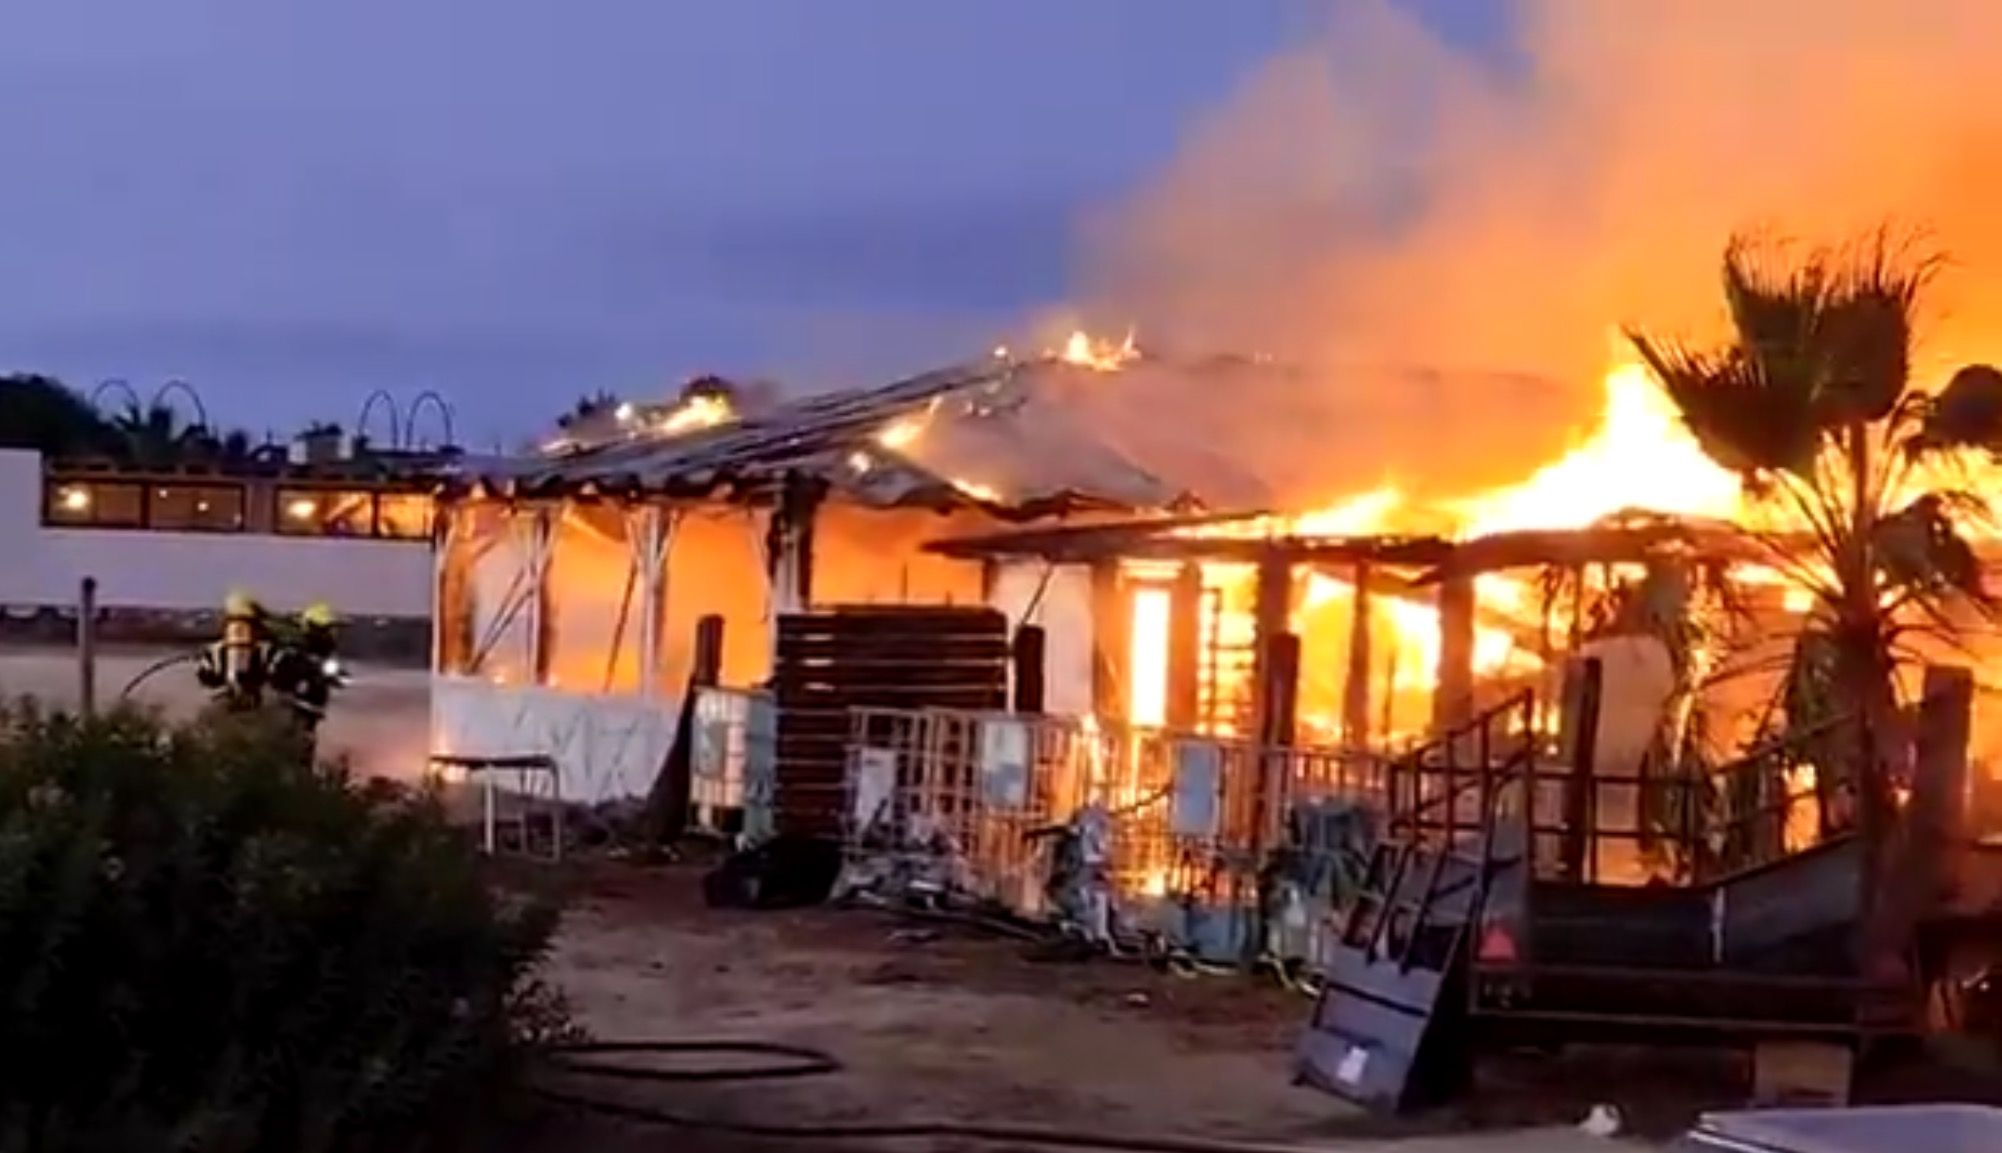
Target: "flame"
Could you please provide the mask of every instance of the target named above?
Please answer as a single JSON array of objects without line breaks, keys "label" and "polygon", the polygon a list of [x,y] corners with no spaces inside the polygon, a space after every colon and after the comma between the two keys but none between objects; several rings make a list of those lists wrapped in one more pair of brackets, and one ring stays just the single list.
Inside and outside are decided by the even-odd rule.
[{"label": "flame", "polygon": [[979,482],[957,477],[949,479],[949,483],[963,495],[980,502],[999,505],[1005,503],[1005,498],[1000,491],[989,485]]},{"label": "flame", "polygon": [[1708,459],[1684,424],[1671,399],[1639,363],[1621,363],[1604,377],[1604,403],[1596,429],[1572,450],[1515,485],[1455,502],[1453,508],[1466,536],[1520,530],[1580,528],[1615,512],[1629,510],[1741,520],[1745,512],[1738,478]]},{"label": "flame", "polygon": [[671,437],[717,426],[734,420],[736,415],[727,399],[718,395],[700,395],[691,397],[655,422],[650,430],[658,436]]},{"label": "flame", "polygon": [[891,451],[901,450],[913,444],[923,432],[928,422],[928,417],[920,415],[909,415],[894,420],[878,431],[876,439],[880,446]]},{"label": "flame", "polygon": [[1116,343],[1094,337],[1082,330],[1071,332],[1062,348],[1055,356],[1064,363],[1101,372],[1115,372],[1140,357],[1135,334],[1130,329],[1121,341]]},{"label": "flame", "polygon": [[[1180,535],[1241,538],[1302,537],[1344,538],[1404,532],[1467,539],[1499,532],[1579,529],[1617,512],[1645,510],[1665,514],[1744,521],[1749,516],[1737,478],[1705,457],[1668,396],[1640,364],[1619,359],[1605,375],[1599,419],[1565,453],[1514,484],[1428,504],[1415,502],[1394,482],[1309,510],[1178,529]],[[1413,710],[1404,695],[1428,696],[1439,675],[1444,647],[1434,589],[1389,586],[1367,597],[1374,700],[1390,698],[1371,728],[1383,739],[1406,736],[1427,723],[1429,712]],[[1545,595],[1523,577],[1496,572],[1478,577],[1471,671],[1481,676],[1533,674],[1544,666],[1544,652],[1525,641],[1540,634]],[[1290,622],[1320,665],[1346,669],[1346,645],[1358,598],[1348,572],[1303,566]],[[1203,565],[1206,589],[1234,588],[1215,625],[1205,624],[1201,644],[1213,647],[1223,632],[1248,642],[1253,633],[1253,565]],[[1752,579],[1785,587],[1786,607],[1796,612],[1806,609],[1805,591],[1794,588],[1777,572],[1766,570]],[[1164,655],[1131,673],[1142,680],[1165,679],[1165,647],[1146,641],[1145,652]],[[1165,629],[1159,613],[1136,602],[1132,627]],[[1331,717],[1308,712],[1303,700],[1302,725],[1332,734],[1341,728]],[[1204,684],[1204,693],[1213,698],[1243,697],[1249,687],[1236,683]],[[1248,675],[1248,661],[1209,676],[1234,682]],[[1144,643],[1136,637],[1133,656],[1137,662]],[[1141,703],[1142,690],[1136,681],[1133,704]],[[1210,728],[1228,733],[1232,725],[1212,723]]]}]

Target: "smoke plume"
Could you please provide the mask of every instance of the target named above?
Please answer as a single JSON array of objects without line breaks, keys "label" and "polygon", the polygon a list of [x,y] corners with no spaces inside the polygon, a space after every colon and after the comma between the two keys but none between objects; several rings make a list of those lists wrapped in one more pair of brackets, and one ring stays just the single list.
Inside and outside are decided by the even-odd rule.
[{"label": "smoke plume", "polygon": [[[1294,445],[1274,446],[1272,425],[1253,411],[1207,432],[1246,451],[1314,451],[1330,457],[1324,484],[1442,481],[1462,488],[1512,480],[1553,455],[1595,418],[1619,325],[1701,337],[1719,326],[1718,257],[1732,232],[1761,231],[1807,244],[1841,242],[1886,223],[1916,231],[1950,262],[1928,301],[1918,369],[1925,384],[1952,362],[2002,357],[2002,99],[2002,6],[1987,0],[1525,0],[1517,5],[1516,46],[1505,62],[1457,51],[1382,0],[1345,2],[1313,39],[1275,58],[1190,133],[1178,156],[1137,196],[1098,215],[1085,227],[1080,298],[1089,316],[1135,320],[1143,336],[1210,348],[1263,351],[1315,367],[1288,405]],[[1439,369],[1447,386],[1420,397],[1393,397],[1400,365]],[[1535,402],[1483,372],[1546,380]],[[1310,411],[1321,438],[1299,434]]]}]

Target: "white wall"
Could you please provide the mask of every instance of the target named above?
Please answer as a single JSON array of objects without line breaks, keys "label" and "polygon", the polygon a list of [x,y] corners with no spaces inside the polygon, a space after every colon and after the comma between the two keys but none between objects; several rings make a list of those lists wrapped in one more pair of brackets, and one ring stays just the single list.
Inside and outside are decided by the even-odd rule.
[{"label": "white wall", "polygon": [[429,541],[300,538],[258,533],[176,533],[133,530],[48,528],[41,524],[42,470],[39,455],[30,451],[0,450],[0,607],[35,607],[74,604],[82,577],[96,577],[100,603],[109,607],[200,610],[217,608],[232,589],[245,588],[273,609],[286,610],[323,600],[346,616],[429,617],[433,590],[432,549]]}]

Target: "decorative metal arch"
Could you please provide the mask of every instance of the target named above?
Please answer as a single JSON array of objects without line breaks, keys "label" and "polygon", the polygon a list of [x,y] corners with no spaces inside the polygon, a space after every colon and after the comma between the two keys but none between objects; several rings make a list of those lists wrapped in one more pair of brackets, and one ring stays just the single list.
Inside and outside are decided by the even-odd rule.
[{"label": "decorative metal arch", "polygon": [[206,432],[213,432],[205,405],[199,394],[189,382],[180,378],[170,378],[159,387],[152,396],[151,405],[155,407],[171,407],[170,395],[177,393],[186,397],[192,406],[196,419],[195,426]]},{"label": "decorative metal arch", "polygon": [[356,437],[366,437],[368,419],[379,401],[387,406],[391,434],[385,444],[392,449],[401,447],[403,431],[394,397],[384,389],[376,388],[365,400],[358,416],[355,431]]},{"label": "decorative metal arch", "polygon": [[454,443],[454,415],[451,407],[435,390],[425,389],[413,399],[406,413],[404,429],[409,442],[399,447],[415,449],[420,447],[416,439],[417,418],[419,411],[428,401],[438,415],[443,433],[443,440],[434,447],[442,449],[452,447]]},{"label": "decorative metal arch", "polygon": [[115,377],[101,380],[88,396],[89,405],[101,414],[105,412],[102,399],[106,393],[115,390],[123,394],[131,411],[138,413],[142,408],[139,396],[126,379]]}]

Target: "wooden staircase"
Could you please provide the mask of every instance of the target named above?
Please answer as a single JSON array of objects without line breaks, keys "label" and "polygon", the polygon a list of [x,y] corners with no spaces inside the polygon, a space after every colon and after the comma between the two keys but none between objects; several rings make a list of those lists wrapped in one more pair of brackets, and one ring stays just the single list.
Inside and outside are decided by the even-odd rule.
[{"label": "wooden staircase", "polygon": [[[1393,768],[1394,808],[1358,899],[1348,910],[1296,1066],[1300,1080],[1383,1112],[1400,1111],[1453,1096],[1466,1084],[1475,1052],[1496,1046],[1594,1041],[1665,1043],[1808,1038],[1859,1040],[1874,1021],[1911,1019],[1883,1006],[1914,995],[1910,989],[1872,987],[1859,980],[1851,949],[1865,874],[1860,840],[1840,833],[1804,850],[1716,862],[1691,838],[1691,875],[1679,884],[1615,885],[1584,882],[1559,859],[1577,831],[1561,818],[1582,811],[1564,795],[1565,776],[1539,768],[1529,722],[1534,705],[1525,692],[1414,752]],[[1765,771],[1746,762],[1725,772]]]}]

